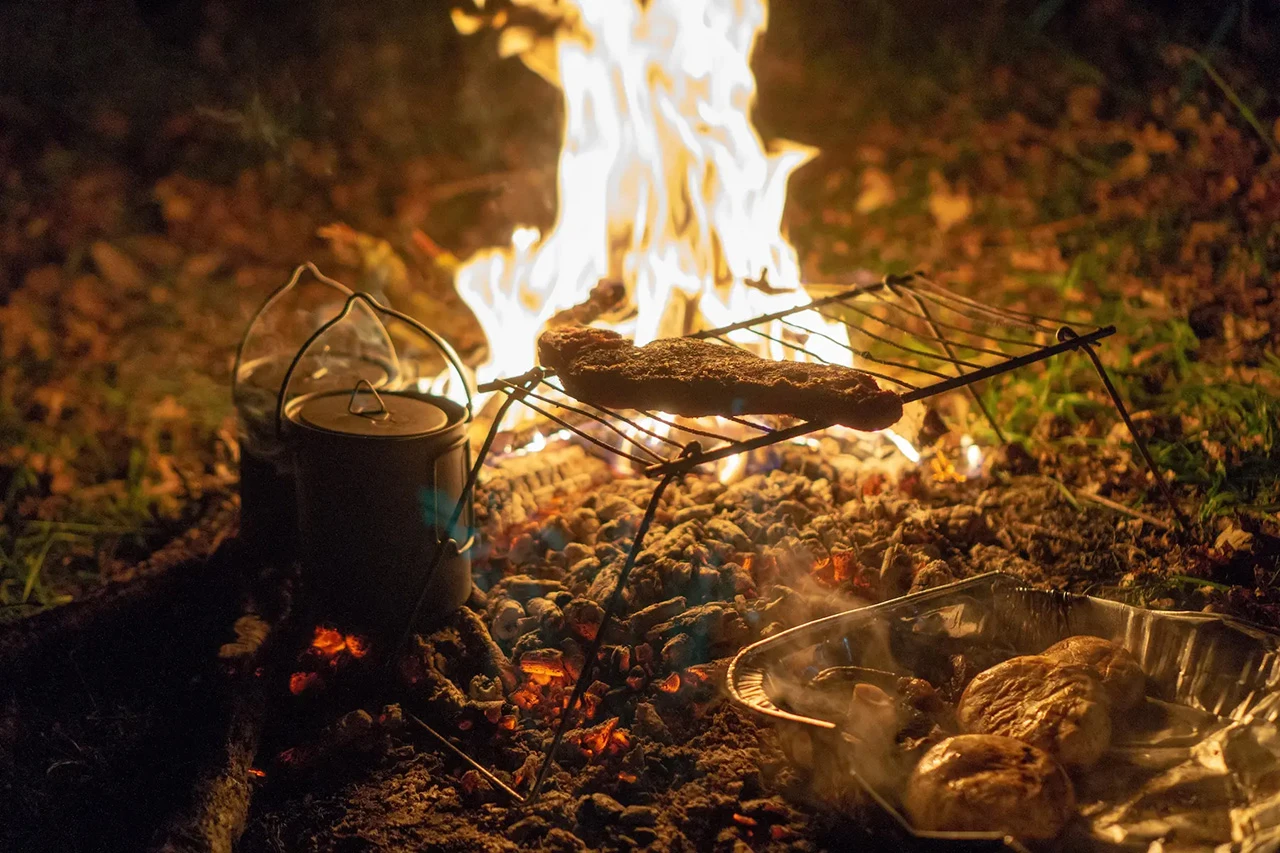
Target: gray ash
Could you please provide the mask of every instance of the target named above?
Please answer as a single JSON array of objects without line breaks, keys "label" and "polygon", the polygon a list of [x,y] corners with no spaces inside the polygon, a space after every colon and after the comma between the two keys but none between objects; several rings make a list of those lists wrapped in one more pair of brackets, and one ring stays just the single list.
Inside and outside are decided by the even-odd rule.
[{"label": "gray ash", "polygon": [[[724,701],[723,680],[728,661],[744,645],[809,620],[871,601],[1001,568],[1039,584],[1066,576],[1089,577],[1122,554],[1159,553],[1164,543],[1149,530],[1121,527],[1104,510],[1077,511],[1040,479],[1019,477],[1004,484],[935,482],[920,474],[893,485],[799,451],[786,451],[779,468],[726,486],[704,475],[689,475],[667,489],[624,595],[618,618],[607,628],[590,684],[538,806],[519,809],[473,770],[439,754],[429,738],[400,733],[412,756],[393,748],[378,751],[379,762],[361,780],[259,807],[243,846],[248,850],[288,848],[330,849],[609,849],[816,849],[832,826],[849,827],[817,814],[807,798],[813,782],[786,762],[773,730],[760,726]],[[448,627],[418,640],[401,667],[404,703],[518,790],[527,790],[585,660],[583,651],[600,630],[604,608],[655,483],[618,475],[577,448],[551,449],[506,463],[486,480],[476,498],[485,547],[473,570],[478,593]],[[942,692],[965,680],[954,660],[938,658]]]}]

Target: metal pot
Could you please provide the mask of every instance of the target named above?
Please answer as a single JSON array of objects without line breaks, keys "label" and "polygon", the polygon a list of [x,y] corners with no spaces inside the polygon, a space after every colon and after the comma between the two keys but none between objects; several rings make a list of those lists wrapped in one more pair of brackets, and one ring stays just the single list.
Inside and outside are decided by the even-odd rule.
[{"label": "metal pot", "polygon": [[[282,385],[277,403],[277,424],[291,455],[296,484],[299,549],[305,579],[330,612],[351,627],[383,634],[413,626],[423,630],[442,621],[467,599],[471,591],[470,556],[473,509],[467,487],[471,473],[470,429],[471,389],[455,353],[440,337],[407,316],[386,308],[364,294],[354,294],[339,315],[321,327],[298,353]],[[364,378],[345,389],[321,391],[290,397],[294,374],[311,344],[362,302],[376,312],[405,322],[435,345],[461,379],[468,398],[465,406],[441,396],[409,391],[380,391]]]},{"label": "metal pot", "polygon": [[463,406],[441,397],[395,392],[379,393],[363,380],[353,392],[321,392],[293,399],[285,410],[295,463],[301,559],[308,579],[333,614],[369,629],[403,629],[413,614],[414,605],[425,590],[425,605],[419,619],[424,626],[453,613],[471,593],[470,556],[471,503],[467,500],[462,518],[449,529],[451,517],[463,494],[471,465],[467,413]]}]

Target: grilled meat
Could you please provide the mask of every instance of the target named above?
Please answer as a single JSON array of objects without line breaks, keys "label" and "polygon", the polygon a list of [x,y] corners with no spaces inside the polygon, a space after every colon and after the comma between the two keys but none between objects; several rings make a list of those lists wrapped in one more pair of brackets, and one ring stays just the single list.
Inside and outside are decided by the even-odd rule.
[{"label": "grilled meat", "polygon": [[859,430],[877,430],[891,426],[902,417],[902,400],[897,393],[880,388],[873,377],[856,369],[832,365],[768,360],[730,346],[689,338],[659,339],[639,348],[613,331],[583,326],[568,326],[544,331],[537,344],[541,364],[556,371],[567,392],[580,400],[604,407],[655,410],[682,416],[765,414],[788,415],[809,421],[838,423]]}]

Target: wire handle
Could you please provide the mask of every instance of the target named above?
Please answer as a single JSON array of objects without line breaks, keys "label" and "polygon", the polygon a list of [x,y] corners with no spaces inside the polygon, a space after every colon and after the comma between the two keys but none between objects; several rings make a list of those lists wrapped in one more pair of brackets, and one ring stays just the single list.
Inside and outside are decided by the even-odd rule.
[{"label": "wire handle", "polygon": [[[373,385],[366,379],[362,378],[357,381],[349,399],[347,410],[350,414],[377,419],[385,417],[388,413],[384,401]],[[373,396],[375,403],[371,406],[365,406],[357,403],[358,396],[363,389]]]},{"label": "wire handle", "polygon": [[[295,355],[279,388],[275,415],[276,435],[281,436],[283,429],[283,414],[289,386],[296,370],[308,351],[318,339],[348,316],[357,304],[362,304],[370,311],[405,323],[432,343],[440,352],[459,377],[466,395],[466,416],[469,421],[472,416],[474,394],[468,377],[456,352],[448,342],[420,322],[401,312],[383,305],[367,293],[355,292],[350,295],[339,313],[316,329]],[[361,387],[357,382],[356,391]]]},{"label": "wire handle", "polygon": [[[232,400],[235,407],[240,408],[240,382],[246,344],[252,339],[256,327],[273,306],[281,300],[287,292],[298,286],[303,272],[310,272],[316,281],[338,292],[347,300],[355,293],[344,284],[321,273],[317,266],[311,262],[307,262],[295,268],[288,281],[272,292],[253,315],[238,344],[233,368],[232,383]],[[390,375],[399,374],[399,367],[394,345],[384,326],[379,321],[378,329],[390,355]]]}]

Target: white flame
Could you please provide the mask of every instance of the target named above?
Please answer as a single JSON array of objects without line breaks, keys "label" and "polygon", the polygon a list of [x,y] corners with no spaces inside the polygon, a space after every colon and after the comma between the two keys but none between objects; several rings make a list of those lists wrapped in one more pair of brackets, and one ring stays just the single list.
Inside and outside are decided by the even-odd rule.
[{"label": "white flame", "polygon": [[[536,363],[536,339],[554,314],[585,302],[600,280],[623,281],[633,312],[617,328],[641,345],[657,337],[722,326],[807,304],[795,251],[780,232],[789,176],[817,152],[803,145],[781,144],[768,151],[750,119],[757,91],[749,59],[768,18],[764,0],[519,0],[517,4],[560,21],[550,43],[527,29],[504,28],[499,46],[504,55],[516,55],[563,90],[564,124],[557,179],[558,217],[545,237],[536,228],[516,227],[508,247],[480,251],[456,271],[456,289],[477,317],[489,341],[489,360],[477,368],[478,382],[519,375]],[[810,309],[789,317],[788,338],[776,320],[766,332],[772,338],[795,340],[796,333],[812,332],[792,346],[742,329],[727,337],[769,358],[854,363],[845,328]],[[476,32],[482,19],[456,13],[459,30]],[[909,441],[886,433],[915,462],[920,457]],[[508,18],[497,12],[489,25],[503,28]],[[667,425],[648,423],[665,437]],[[721,469],[732,480],[734,462]]]},{"label": "white flame", "polygon": [[966,434],[961,437],[961,445],[964,450],[967,464],[967,477],[975,477],[981,473],[983,458],[983,453],[981,448],[973,442],[972,437]]},{"label": "white flame", "polygon": [[[636,313],[624,330],[642,344],[660,335],[679,335],[695,325],[716,326],[805,303],[795,252],[780,233],[788,176],[816,153],[810,148],[786,144],[770,154],[750,121],[757,87],[748,60],[767,17],[762,0],[617,0],[613,2],[569,1],[575,17],[555,34],[556,75],[564,95],[565,121],[558,174],[558,216],[545,239],[533,228],[516,228],[509,247],[479,252],[457,271],[456,288],[482,324],[490,343],[490,359],[477,370],[479,382],[521,373],[534,363],[536,338],[553,314],[583,302],[601,279],[623,280]],[[734,340],[756,346],[766,343],[772,357],[798,357],[792,349],[740,331]],[[845,361],[849,354],[836,344],[814,336],[804,348]],[[830,324],[812,311],[795,322],[825,332]],[[764,279],[770,292],[747,284]]]},{"label": "white flame", "polygon": [[921,458],[921,454],[910,441],[891,429],[885,429],[879,432],[886,437],[913,463],[918,463]]}]

